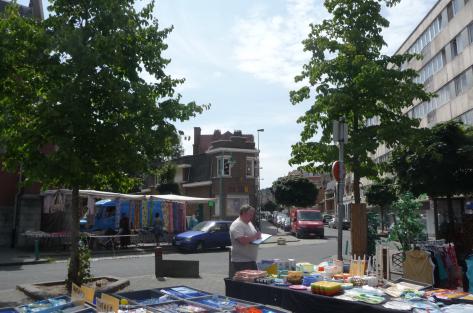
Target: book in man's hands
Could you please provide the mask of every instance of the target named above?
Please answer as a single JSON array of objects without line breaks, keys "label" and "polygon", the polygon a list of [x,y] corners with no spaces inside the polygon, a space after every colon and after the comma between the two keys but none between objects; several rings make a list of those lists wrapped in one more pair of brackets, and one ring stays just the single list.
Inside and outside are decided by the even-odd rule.
[{"label": "book in man's hands", "polygon": [[251,244],[255,244],[257,245],[262,243],[271,237],[272,237],[272,235],[264,233],[262,233],[260,239],[257,239],[251,242]]}]

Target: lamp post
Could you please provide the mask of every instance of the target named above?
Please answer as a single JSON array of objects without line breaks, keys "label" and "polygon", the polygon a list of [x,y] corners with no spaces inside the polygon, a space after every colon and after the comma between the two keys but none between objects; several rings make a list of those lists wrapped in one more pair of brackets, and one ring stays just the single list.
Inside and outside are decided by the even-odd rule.
[{"label": "lamp post", "polygon": [[[260,155],[259,138],[260,132],[264,132],[264,129],[257,129],[257,147],[258,153],[257,157],[258,175],[258,181],[256,190],[256,196],[257,216],[258,224],[259,224],[261,212],[260,199],[260,168],[261,170],[260,164],[259,153]],[[255,182],[256,184],[256,179]]]}]

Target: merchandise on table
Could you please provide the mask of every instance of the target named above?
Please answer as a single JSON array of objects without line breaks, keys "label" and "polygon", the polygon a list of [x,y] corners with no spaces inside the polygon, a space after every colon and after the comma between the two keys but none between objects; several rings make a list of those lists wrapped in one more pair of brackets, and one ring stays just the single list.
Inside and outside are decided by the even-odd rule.
[{"label": "merchandise on table", "polygon": [[341,285],[340,283],[324,281],[320,281],[322,282],[316,282],[311,284],[311,289],[312,293],[330,296],[333,296],[341,292]]},{"label": "merchandise on table", "polygon": [[266,278],[268,273],[266,271],[254,270],[243,270],[235,273],[233,279],[239,281],[253,282],[258,278]]},{"label": "merchandise on table", "polygon": [[303,276],[303,272],[299,271],[288,271],[288,274],[286,279],[288,283],[293,284],[301,284],[302,282]]},{"label": "merchandise on table", "polygon": [[17,313],[17,311],[13,308],[0,308],[0,313]]},{"label": "merchandise on table", "polygon": [[251,303],[246,303],[242,300],[234,299],[217,295],[213,295],[211,296],[200,298],[194,299],[191,301],[220,310],[231,310],[235,308],[236,306],[243,307],[247,307],[254,306],[257,304]]},{"label": "merchandise on table", "polygon": [[127,299],[134,303],[144,306],[149,305],[163,303],[176,300],[168,294],[164,294],[156,290],[142,290],[140,291],[124,292],[116,294],[118,297]]},{"label": "merchandise on table", "polygon": [[160,292],[182,299],[188,299],[205,296],[209,296],[210,294],[205,292],[194,289],[184,286],[178,286],[180,287],[176,287],[159,289]]},{"label": "merchandise on table", "polygon": [[393,300],[394,301],[389,301],[384,304],[383,303],[383,307],[391,309],[406,311],[408,311],[412,309],[412,306],[408,303],[403,301]]},{"label": "merchandise on table", "polygon": [[120,309],[119,308],[118,313],[152,313],[144,308],[135,308],[131,309],[132,308],[128,309]]},{"label": "merchandise on table", "polygon": [[300,290],[307,291],[309,287],[308,287],[304,285],[291,285],[287,288],[295,290]]},{"label": "merchandise on table", "polygon": [[442,309],[442,312],[445,313],[468,313],[473,312],[473,305],[469,304],[453,304]]},{"label": "merchandise on table", "polygon": [[73,304],[68,296],[62,296],[58,297],[45,300],[38,301],[30,304],[20,306],[16,309],[21,313],[47,313],[57,311],[64,308],[73,306]]},{"label": "merchandise on table", "polygon": [[217,312],[217,310],[207,308],[193,304],[183,301],[177,301],[175,302],[171,302],[160,304],[149,306],[153,311],[167,313],[198,313]]}]

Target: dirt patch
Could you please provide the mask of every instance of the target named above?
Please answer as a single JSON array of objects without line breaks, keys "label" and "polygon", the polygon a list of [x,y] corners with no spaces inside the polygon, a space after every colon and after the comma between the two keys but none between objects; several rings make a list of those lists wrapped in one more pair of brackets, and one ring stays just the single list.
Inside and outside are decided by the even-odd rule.
[{"label": "dirt patch", "polygon": [[[16,287],[27,295],[35,299],[44,299],[62,295],[68,294],[66,287],[66,283],[63,281],[58,281],[54,282],[48,282],[25,285],[20,285]],[[129,280],[122,279],[113,277],[98,277],[93,279],[84,285],[90,287],[95,288],[96,292],[109,292],[107,293],[115,292],[124,288],[129,285]]]}]

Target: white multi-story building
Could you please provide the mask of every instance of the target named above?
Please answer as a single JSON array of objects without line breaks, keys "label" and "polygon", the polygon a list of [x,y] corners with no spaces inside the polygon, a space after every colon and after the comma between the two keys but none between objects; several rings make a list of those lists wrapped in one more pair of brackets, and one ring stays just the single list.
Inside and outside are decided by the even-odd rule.
[{"label": "white multi-story building", "polygon": [[[438,123],[455,119],[469,125],[473,125],[473,0],[439,0],[404,42],[396,53],[417,53],[423,56],[422,60],[414,59],[402,66],[417,70],[419,74],[415,81],[424,84],[426,91],[435,93],[439,96],[427,102],[416,101],[404,112],[411,117],[421,119],[420,127],[431,127]],[[384,161],[389,151],[381,146],[374,157],[379,161]]]},{"label": "white multi-story building", "polygon": [[[439,96],[426,102],[416,101],[403,112],[411,117],[420,119],[420,127],[431,127],[439,123],[451,120],[459,120],[468,125],[473,125],[473,0],[439,0],[427,14],[399,48],[396,53],[418,53],[424,57],[420,60],[413,59],[402,67],[415,69],[419,74],[415,81],[424,85],[427,92],[435,93]],[[424,213],[428,234],[432,237],[435,233],[434,213],[432,209],[427,209]],[[389,150],[384,146],[380,146],[373,158],[378,162],[385,162],[389,157]],[[461,199],[454,203],[455,216],[460,218],[463,210],[465,201]],[[441,200],[437,203],[439,208],[439,225],[446,219],[444,205]],[[376,119],[372,119],[369,123],[377,123]]]}]

